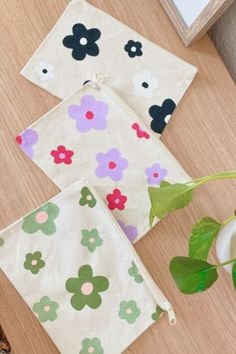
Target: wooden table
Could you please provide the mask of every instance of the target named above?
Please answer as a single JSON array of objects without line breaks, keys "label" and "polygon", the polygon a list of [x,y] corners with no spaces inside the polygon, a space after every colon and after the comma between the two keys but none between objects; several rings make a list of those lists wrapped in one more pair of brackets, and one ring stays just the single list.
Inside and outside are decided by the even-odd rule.
[{"label": "wooden table", "polygon": [[[130,354],[183,353],[231,354],[236,352],[236,299],[229,275],[222,271],[216,284],[208,291],[200,295],[186,296],[180,294],[172,280],[168,270],[169,260],[176,255],[186,255],[188,235],[194,222],[202,216],[208,215],[223,220],[232,214],[236,206],[236,181],[225,181],[211,184],[198,191],[191,206],[168,216],[136,245],[136,249],[154,278],[173,303],[178,321],[176,327],[170,327],[167,320],[163,319],[143,334],[126,352]],[[236,169],[236,88],[226,69],[209,38],[205,36],[200,42],[189,49],[185,49],[157,0],[91,0],[91,3],[107,11],[155,42],[198,67],[200,73],[176,111],[174,117],[165,132],[162,140],[191,175],[196,177],[223,170]],[[14,137],[58,102],[54,97],[34,86],[19,75],[20,70],[54,24],[66,5],[67,0],[0,0],[0,69],[1,77],[0,100],[1,104],[0,125],[0,201],[1,205],[0,228],[5,227],[56,194],[58,190],[50,180],[20,152],[14,141]],[[52,354],[58,352],[38,322],[2,273],[0,277],[0,321],[13,348],[13,353],[22,354]],[[216,262],[214,254],[211,261]]]}]

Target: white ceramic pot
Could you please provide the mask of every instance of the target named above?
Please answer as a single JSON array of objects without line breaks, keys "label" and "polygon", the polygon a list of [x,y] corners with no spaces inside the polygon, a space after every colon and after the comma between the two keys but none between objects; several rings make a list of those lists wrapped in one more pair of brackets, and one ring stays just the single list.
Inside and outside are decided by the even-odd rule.
[{"label": "white ceramic pot", "polygon": [[[219,233],[216,242],[216,252],[219,262],[222,263],[234,258],[236,258],[236,220],[233,220],[223,227]],[[224,267],[230,274],[232,271],[232,264],[228,265]]]}]

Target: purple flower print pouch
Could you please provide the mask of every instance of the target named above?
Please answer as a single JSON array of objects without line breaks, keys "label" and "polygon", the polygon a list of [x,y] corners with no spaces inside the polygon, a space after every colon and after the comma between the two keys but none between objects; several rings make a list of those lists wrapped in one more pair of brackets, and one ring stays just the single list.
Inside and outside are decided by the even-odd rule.
[{"label": "purple flower print pouch", "polygon": [[47,114],[17,137],[17,141],[24,152],[62,189],[72,184],[82,177],[87,178],[101,196],[109,209],[131,242],[135,242],[150,230],[149,219],[150,203],[148,193],[148,186],[160,186],[162,180],[166,180],[170,182],[183,182],[188,181],[189,177],[173,156],[151,130],[147,129],[132,110],[108,87],[102,84],[88,83],[78,91]]}]

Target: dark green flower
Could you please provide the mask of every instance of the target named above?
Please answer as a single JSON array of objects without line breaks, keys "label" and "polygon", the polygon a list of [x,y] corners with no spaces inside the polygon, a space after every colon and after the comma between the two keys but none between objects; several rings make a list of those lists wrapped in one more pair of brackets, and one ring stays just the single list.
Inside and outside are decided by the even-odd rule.
[{"label": "dark green flower", "polygon": [[100,237],[97,229],[92,229],[91,231],[84,229],[86,230],[82,230],[82,237],[81,244],[86,247],[88,248],[89,252],[95,252],[96,248],[102,245],[103,243],[103,241],[101,237]]},{"label": "dark green flower", "polygon": [[81,198],[79,202],[80,205],[83,206],[87,205],[91,208],[95,207],[96,203],[96,199],[95,198],[91,192],[88,187],[83,187],[81,191]]},{"label": "dark green flower", "polygon": [[56,320],[57,316],[57,310],[59,306],[56,302],[49,300],[51,299],[47,296],[45,296],[41,298],[40,302],[37,303],[33,305],[33,311],[38,314],[38,318],[40,322],[52,321]]},{"label": "dark green flower", "polygon": [[144,282],[143,281],[143,278],[139,272],[139,271],[135,263],[132,260],[132,266],[128,271],[129,275],[134,278],[135,282],[140,283]]},{"label": "dark green flower", "polygon": [[1,248],[4,244],[5,243],[3,238],[1,236],[0,239],[0,246]]},{"label": "dark green flower", "polygon": [[79,311],[83,309],[86,305],[93,309],[97,308],[102,304],[102,299],[99,293],[107,290],[109,286],[109,282],[107,278],[103,276],[93,276],[93,272],[92,268],[88,265],[84,265],[79,269],[77,278],[69,278],[66,283],[66,287],[67,291],[74,294],[71,299],[71,303],[72,307]]},{"label": "dark green flower", "polygon": [[99,338],[96,337],[91,339],[89,338],[85,338],[82,342],[82,348],[79,353],[80,354],[103,354],[104,352],[103,347],[102,349],[101,343],[99,339]]},{"label": "dark green flower", "polygon": [[157,305],[156,308],[156,312],[153,313],[152,316],[153,321],[157,321],[162,315],[165,311],[163,310]]},{"label": "dark green flower", "polygon": [[120,304],[119,318],[126,320],[129,324],[133,324],[140,315],[141,314],[141,310],[138,308],[137,303],[133,300],[129,300],[131,301],[122,301]]},{"label": "dark green flower", "polygon": [[42,258],[42,256],[41,252],[37,252],[31,253],[26,254],[26,259],[24,263],[24,268],[31,271],[32,274],[36,274],[39,273],[40,269],[44,267],[45,265],[45,264],[44,260],[40,259]]},{"label": "dark green flower", "polygon": [[23,231],[29,234],[32,234],[40,230],[45,234],[47,235],[51,235],[55,233],[56,231],[56,226],[54,222],[54,220],[59,214],[59,208],[54,204],[50,202],[40,208],[30,214],[24,218],[24,221],[22,227]]}]

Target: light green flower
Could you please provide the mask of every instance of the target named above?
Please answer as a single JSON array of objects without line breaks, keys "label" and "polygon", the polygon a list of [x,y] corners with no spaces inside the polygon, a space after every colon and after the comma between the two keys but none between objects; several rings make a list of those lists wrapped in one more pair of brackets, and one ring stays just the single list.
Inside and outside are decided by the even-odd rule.
[{"label": "light green flower", "polygon": [[156,311],[152,314],[152,317],[153,321],[157,321],[162,315],[165,311],[163,310],[157,305],[156,307]]},{"label": "light green flower", "polygon": [[135,282],[140,283],[144,282],[143,281],[143,278],[139,272],[139,271],[135,263],[132,260],[132,266],[128,271],[129,275],[134,278]]},{"label": "light green flower", "polygon": [[103,241],[101,237],[100,237],[97,229],[92,229],[91,231],[84,229],[86,230],[82,230],[82,237],[81,244],[86,247],[88,248],[89,252],[95,252],[96,248],[102,245],[103,243]]},{"label": "light green flower", "polygon": [[56,320],[57,316],[57,310],[59,306],[58,303],[55,302],[50,300],[51,299],[47,296],[45,296],[41,298],[40,302],[34,304],[33,307],[33,311],[38,314],[38,318],[40,322],[52,321]]},{"label": "light green flower", "polygon": [[129,324],[133,324],[141,314],[141,311],[134,300],[129,300],[131,301],[122,301],[120,304],[119,318],[126,320]]},{"label": "light green flower", "polygon": [[26,259],[24,263],[24,268],[31,271],[32,274],[35,274],[39,273],[40,269],[44,267],[45,265],[45,263],[43,259],[42,261],[42,256],[41,252],[35,251],[37,252],[31,253],[26,254]]},{"label": "light green flower", "polygon": [[85,265],[80,267],[77,278],[69,278],[66,283],[66,287],[67,291],[74,294],[71,299],[71,304],[73,308],[79,311],[83,309],[86,305],[93,309],[97,308],[102,304],[102,299],[99,293],[107,290],[109,286],[109,282],[107,278],[103,276],[93,276],[93,270],[89,265]]},{"label": "light green flower", "polygon": [[3,238],[1,236],[0,239],[0,246],[1,248],[4,244],[5,243]]},{"label": "light green flower", "polygon": [[37,210],[25,217],[22,226],[23,231],[29,234],[32,234],[40,230],[45,234],[47,235],[51,235],[55,233],[56,231],[56,226],[54,222],[54,220],[59,214],[59,208],[54,204],[50,202],[49,202]]},{"label": "light green flower", "polygon": [[80,205],[83,206],[87,205],[91,208],[95,207],[96,203],[96,199],[95,198],[91,192],[88,187],[83,187],[81,191],[81,198],[79,202]]},{"label": "light green flower", "polygon": [[103,347],[102,349],[101,343],[99,339],[99,338],[96,337],[91,339],[89,338],[85,338],[82,342],[82,348],[79,353],[80,354],[103,354],[104,352]]}]

